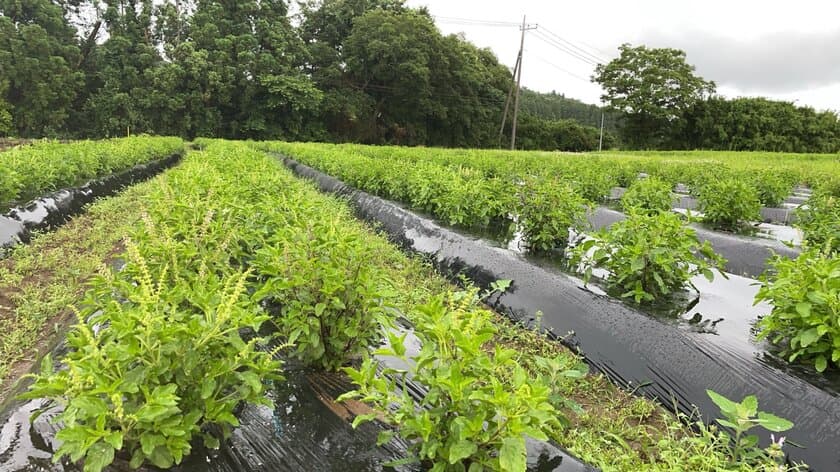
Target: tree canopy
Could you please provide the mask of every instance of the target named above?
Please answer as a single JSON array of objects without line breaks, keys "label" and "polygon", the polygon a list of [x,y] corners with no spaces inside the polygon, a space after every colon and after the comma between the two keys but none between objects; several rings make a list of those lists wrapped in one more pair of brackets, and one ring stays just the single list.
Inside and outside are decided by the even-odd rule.
[{"label": "tree canopy", "polygon": [[[499,126],[513,75],[490,50],[477,47],[459,35],[441,35],[427,10],[407,7],[403,0],[303,0],[293,16],[286,0],[0,0],[0,136],[82,138],[144,133],[196,137],[338,141],[457,147],[495,147],[507,144],[508,132],[499,137]],[[606,146],[784,150],[833,151],[840,148],[840,128],[836,115],[763,99],[728,100],[712,95],[714,84],[697,76],[682,51],[622,45],[620,58],[598,67],[594,79],[604,86]],[[603,107],[579,102],[556,93],[544,94],[523,89],[519,148],[595,150]]]}]

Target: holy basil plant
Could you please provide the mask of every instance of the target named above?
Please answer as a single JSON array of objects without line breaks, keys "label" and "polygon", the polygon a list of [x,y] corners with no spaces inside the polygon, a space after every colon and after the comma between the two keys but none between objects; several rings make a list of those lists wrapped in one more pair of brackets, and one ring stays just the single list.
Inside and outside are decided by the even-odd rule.
[{"label": "holy basil plant", "polygon": [[693,287],[691,278],[701,274],[711,281],[714,276],[712,269],[716,269],[723,275],[722,268],[725,262],[722,257],[714,253],[708,241],[701,244],[694,230],[684,224],[676,213],[667,212],[651,215],[631,209],[627,219],[612,225],[609,229],[598,232],[594,237],[576,246],[572,251],[571,264],[583,272],[584,278],[588,282],[596,268],[605,269],[608,273],[605,281],[609,288],[616,291],[622,298],[632,298],[637,303],[648,303],[682,290],[689,286]]},{"label": "holy basil plant", "polygon": [[[374,406],[379,412],[356,417],[353,426],[378,418],[395,428],[381,433],[378,442],[384,444],[397,434],[413,446],[414,459],[434,471],[526,471],[525,436],[545,440],[548,432],[562,426],[566,422],[551,388],[552,382],[559,375],[577,378],[584,374],[581,370],[566,371],[559,367],[560,362],[544,358],[528,368],[543,371],[534,378],[518,361],[518,352],[489,343],[496,333],[488,311],[475,307],[472,296],[444,298],[438,297],[421,307],[411,316],[423,348],[413,357],[408,357],[404,344],[405,334],[390,333],[388,347],[377,350],[376,355],[400,358],[409,369],[382,368],[374,357],[367,357],[360,367],[344,369],[358,388],[339,399],[359,399]],[[422,386],[426,393],[417,401],[405,386],[409,379],[415,384]]]},{"label": "holy basil plant", "polygon": [[369,247],[359,232],[342,225],[342,221],[313,214],[306,226],[281,228],[269,237],[269,244],[257,251],[253,264],[266,281],[254,297],[267,300],[278,306],[279,312],[274,321],[280,333],[293,346],[293,355],[308,365],[329,370],[338,369],[351,359],[359,357],[382,338],[383,325],[389,325],[391,317],[385,306],[384,281],[372,263]]},{"label": "holy basil plant", "polygon": [[788,470],[784,466],[784,455],[781,451],[781,445],[785,442],[783,438],[766,449],[762,449],[758,446],[759,440],[758,435],[746,433],[756,427],[762,427],[767,430],[777,433],[786,431],[793,428],[794,424],[787,420],[767,412],[758,410],[758,401],[756,396],[752,395],[747,396],[740,402],[733,401],[711,390],[707,390],[707,395],[719,408],[724,418],[716,419],[717,423],[732,431],[733,436],[724,435],[731,442],[730,460],[732,467],[766,465],[768,461],[775,462],[773,470]]},{"label": "holy basil plant", "polygon": [[644,179],[638,180],[631,185],[622,197],[621,202],[622,207],[626,210],[633,208],[646,213],[653,214],[662,211],[670,211],[674,201],[674,195],[670,184],[655,177],[649,177]]},{"label": "holy basil plant", "polygon": [[[45,358],[30,390],[22,398],[48,398],[64,407],[56,419],[62,427],[55,437],[62,443],[55,453],[55,460],[67,455],[74,462],[84,459],[84,472],[98,472],[113,461],[117,453],[123,452],[133,469],[147,462],[157,467],[166,468],[178,463],[191,451],[193,437],[200,436],[208,447],[219,447],[219,439],[207,427],[213,424],[224,438],[238,422],[233,409],[242,402],[265,404],[263,379],[274,379],[280,364],[272,359],[272,353],[258,349],[258,337],[246,342],[239,332],[246,328],[256,331],[268,317],[249,303],[245,294],[246,272],[222,280],[212,274],[172,286],[166,269],[156,277],[152,276],[135,246],[128,242],[128,264],[125,271],[117,274],[107,272],[94,280],[86,305],[79,314],[80,321],[67,336],[69,352],[61,362],[62,368],[54,371],[50,357]],[[188,304],[182,295],[198,289],[216,293],[202,310]]]},{"label": "holy basil plant", "polygon": [[582,197],[572,184],[553,178],[531,179],[524,184],[520,192],[520,198],[518,210],[519,220],[523,233],[530,249],[536,252],[544,252],[563,247],[568,243],[571,231],[580,232],[589,226],[585,216],[592,203]]},{"label": "holy basil plant", "polygon": [[758,321],[758,339],[766,339],[782,348],[782,353],[789,362],[799,361],[813,364],[817,371],[822,372],[830,366],[840,366],[840,258],[817,247],[805,251],[793,260],[779,256],[773,258],[771,271],[762,276],[756,302],[765,301],[772,305],[772,311]]},{"label": "holy basil plant", "polygon": [[748,182],[734,178],[719,180],[712,180],[708,182],[701,188],[698,200],[700,210],[704,215],[704,221],[720,229],[732,231],[740,229],[744,224],[760,219],[760,203],[758,191]]}]

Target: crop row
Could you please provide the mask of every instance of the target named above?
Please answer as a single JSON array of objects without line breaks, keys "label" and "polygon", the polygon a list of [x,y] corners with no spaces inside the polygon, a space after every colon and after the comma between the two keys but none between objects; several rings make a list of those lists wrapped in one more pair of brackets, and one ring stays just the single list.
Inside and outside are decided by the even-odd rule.
[{"label": "crop row", "polygon": [[[586,208],[593,202],[579,195],[591,195],[589,186],[578,176],[568,179],[543,175],[487,176],[471,167],[449,166],[419,158],[404,158],[410,152],[422,155],[425,150],[388,148],[398,154],[395,158],[375,157],[348,151],[343,146],[271,143],[261,146],[282,151],[364,190],[406,203],[455,224],[485,224],[494,219],[514,218],[531,250],[542,251],[565,247],[571,231],[586,231]],[[653,303],[692,287],[691,278],[697,275],[714,278],[713,269],[720,269],[725,262],[706,245],[700,245],[695,232],[670,211],[671,190],[668,184],[657,178],[646,178],[632,183],[624,198],[628,219],[593,235],[594,239],[574,249],[570,268],[582,271],[587,280],[595,269],[605,269],[609,274],[604,283],[618,296],[631,299],[638,303]],[[838,315],[837,296],[840,292],[840,275],[835,269],[840,238],[836,238],[840,216],[836,197],[818,192],[811,201],[813,206],[803,212],[807,239],[806,252],[794,262],[778,258],[774,263],[775,273],[764,278],[760,298],[771,303],[775,308],[762,324],[761,336],[780,346],[790,361],[806,361],[822,372],[830,365],[840,365],[840,334],[834,321]],[[744,190],[744,183],[736,181],[722,181],[707,185],[713,192],[700,195],[701,206],[718,226],[735,227],[741,222],[738,211],[757,211],[757,202],[751,205],[738,197]]]},{"label": "crop row", "polygon": [[[574,210],[584,205],[593,206],[601,202],[622,175],[623,185],[630,187],[625,203],[652,190],[659,193],[660,202],[669,208],[674,199],[672,183],[654,175],[649,179],[639,179],[637,169],[622,170],[623,161],[553,155],[550,161],[543,159],[544,153],[533,153],[533,157],[522,158],[516,153],[509,153],[510,160],[501,160],[497,151],[477,151],[319,144],[261,143],[262,148],[280,151],[342,179],[354,186],[383,197],[410,204],[413,208],[430,213],[453,225],[474,226],[516,218],[532,249],[545,250],[565,242],[568,228],[579,230],[586,225],[581,213]],[[774,194],[776,199],[784,198],[792,184],[783,186],[786,190],[761,190],[743,179],[719,174],[699,187],[699,204],[707,222],[717,228],[728,230],[740,230],[759,218],[761,195]],[[813,245],[838,244],[837,230],[840,226],[840,207],[831,193],[816,192],[807,206],[799,210],[799,225],[804,231],[806,240]]]},{"label": "crop row", "polygon": [[[238,423],[233,410],[240,402],[265,403],[266,380],[281,381],[281,361],[264,347],[274,335],[280,337],[285,352],[313,368],[333,370],[366,353],[385,336],[385,328],[393,326],[396,303],[391,282],[378,270],[372,245],[344,203],[323,197],[279,167],[277,162],[243,145],[206,142],[207,152],[193,153],[180,168],[167,173],[148,199],[143,218],[127,240],[122,270],[106,269],[93,281],[78,315],[81,321],[67,336],[71,351],[62,361],[66,368],[54,370],[48,357],[28,396],[54,398],[64,404],[57,455],[85,461],[85,470],[99,471],[121,451],[135,468],[146,462],[164,468],[180,462],[191,450],[193,438],[200,437],[208,447],[218,447],[220,438],[210,433],[206,426],[217,425],[225,438]],[[478,295],[474,290],[459,297],[433,296],[410,313],[429,359],[414,372],[436,395],[427,395],[428,411],[459,410],[459,415],[404,417],[415,405],[405,402],[402,415],[392,417],[406,439],[426,438],[415,452],[426,461],[445,464],[472,461],[490,469],[525,470],[524,434],[545,438],[548,430],[562,428],[560,406],[549,383],[560,375],[573,379],[566,361],[546,358],[526,372],[512,351],[498,348],[492,353],[480,348],[494,332],[489,313],[478,307]],[[387,396],[380,384],[355,370],[360,388]],[[463,382],[453,386],[442,370],[455,368]],[[518,395],[494,395],[501,384]],[[462,435],[453,440],[451,428],[464,428]],[[464,365],[455,361],[468,357],[474,361]],[[391,334],[396,353],[403,352]],[[264,338],[256,333],[275,332]]]},{"label": "crop row", "polygon": [[[379,437],[384,442],[397,433],[407,441],[417,459],[438,470],[525,470],[525,435],[537,438],[575,437],[564,417],[574,408],[567,396],[582,384],[577,358],[552,351],[518,352],[493,341],[497,333],[491,314],[478,305],[483,295],[472,289],[455,293],[423,291],[384,267],[406,267],[406,260],[386,242],[364,229],[343,202],[319,195],[311,186],[295,179],[274,160],[241,144],[204,140],[205,152],[191,152],[181,166],[162,175],[144,200],[143,217],[126,240],[123,269],[105,269],[92,282],[78,314],[80,322],[68,335],[69,352],[56,370],[47,357],[27,396],[56,399],[65,408],[58,418],[60,447],[55,454],[85,461],[85,470],[99,471],[121,454],[134,468],[146,463],[165,468],[182,461],[199,438],[212,448],[238,424],[234,409],[243,402],[265,403],[270,381],[283,382],[280,359],[291,356],[315,369],[333,370],[360,356],[365,360],[346,370],[359,389],[347,395],[377,406],[379,414],[358,416],[356,423],[377,419],[390,425]],[[730,454],[726,437],[709,433],[699,436],[684,434],[651,442],[661,455],[643,461],[660,461],[661,467],[683,466],[696,470],[716,470],[742,458]],[[401,336],[391,329],[398,312],[411,320],[422,343],[422,351],[408,360]],[[389,370],[383,378],[368,349],[386,337],[390,346],[379,354],[405,358],[409,371]],[[407,375],[429,392],[421,401],[396,393]],[[775,463],[780,456],[772,449],[752,455],[751,462]],[[607,464],[617,456],[593,457]],[[273,348],[278,337],[282,356]],[[588,450],[604,453],[603,445]]]},{"label": "crop row", "polygon": [[81,141],[65,144],[54,142],[45,142],[14,149],[0,153],[0,208],[7,208],[15,203],[20,203],[49,191],[78,184],[88,180],[124,170],[133,166],[169,156],[173,154],[183,152],[184,144],[180,138],[133,137],[98,141]]}]

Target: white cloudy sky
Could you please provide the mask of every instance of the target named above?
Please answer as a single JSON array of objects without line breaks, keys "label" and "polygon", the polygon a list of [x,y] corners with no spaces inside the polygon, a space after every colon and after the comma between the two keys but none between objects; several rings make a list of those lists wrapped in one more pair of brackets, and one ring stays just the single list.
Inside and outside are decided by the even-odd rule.
[{"label": "white cloudy sky", "polygon": [[[696,65],[698,74],[717,83],[719,92],[730,97],[759,95],[809,105],[819,109],[840,110],[840,1],[836,0],[723,0],[686,1],[668,0],[611,0],[589,1],[531,0],[408,0],[409,6],[427,6],[444,33],[464,33],[468,39],[479,46],[492,48],[503,63],[513,67],[519,43],[519,28],[511,25],[490,26],[460,19],[496,22],[521,22],[524,14],[528,23],[540,25],[536,32],[526,34],[523,79],[524,86],[541,91],[555,91],[592,103],[599,102],[600,88],[588,82],[594,66],[579,58],[614,57],[618,45],[625,42],[658,47],[676,47],[686,51],[688,62]],[[556,47],[563,39],[587,51],[589,55],[577,52],[578,58]]]}]

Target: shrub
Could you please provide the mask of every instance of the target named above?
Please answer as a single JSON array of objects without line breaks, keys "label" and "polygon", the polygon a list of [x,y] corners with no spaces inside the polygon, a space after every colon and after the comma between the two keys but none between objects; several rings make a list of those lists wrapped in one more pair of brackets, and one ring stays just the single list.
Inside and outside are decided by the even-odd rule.
[{"label": "shrub", "polygon": [[576,174],[573,178],[573,185],[582,196],[586,199],[593,202],[601,202],[609,195],[611,190],[617,183],[617,179],[605,171],[605,167],[601,167],[594,165],[588,166],[577,170]]},{"label": "shrub", "polygon": [[273,320],[289,344],[294,344],[294,355],[308,365],[331,370],[339,368],[350,359],[359,357],[382,338],[382,325],[390,322],[384,308],[384,297],[373,265],[370,261],[369,247],[357,232],[348,231],[331,220],[320,220],[313,215],[314,220],[305,228],[288,228],[277,233],[266,247],[257,251],[252,265],[264,278],[264,284],[255,295],[258,299],[268,299],[279,306],[280,314]]},{"label": "shrub", "polygon": [[622,298],[633,298],[636,303],[651,302],[693,285],[690,278],[701,274],[711,281],[714,276],[712,269],[716,269],[723,274],[721,269],[725,263],[724,259],[714,253],[708,241],[700,244],[693,229],[684,225],[679,216],[670,212],[664,212],[654,215],[631,211],[627,219],[617,223],[574,248],[572,252],[572,263],[583,271],[586,282],[590,279],[594,268],[603,268],[609,272],[606,282],[609,288],[618,292]]},{"label": "shrub", "polygon": [[812,248],[800,254],[795,260],[776,256],[772,262],[772,273],[761,276],[761,285],[755,302],[768,301],[773,307],[770,313],[760,319],[757,325],[759,329],[758,339],[768,338],[772,344],[782,347],[782,353],[790,363],[798,360],[814,364],[817,371],[822,372],[830,365],[840,366],[840,268],[840,258],[825,253],[816,248]]},{"label": "shrub", "polygon": [[623,209],[627,210],[634,208],[649,214],[653,214],[663,211],[670,211],[672,208],[674,197],[672,192],[671,185],[655,177],[650,177],[635,181],[628,189],[626,193],[622,196],[621,202]]},{"label": "shrub", "polygon": [[[22,398],[48,398],[63,404],[64,410],[56,419],[63,425],[56,438],[63,443],[55,453],[56,458],[68,455],[73,462],[85,458],[85,471],[98,472],[112,462],[117,451],[126,451],[133,469],[148,461],[157,467],[169,468],[190,452],[192,438],[200,434],[208,447],[218,448],[220,441],[205,428],[216,424],[226,438],[238,422],[232,411],[241,402],[267,404],[262,379],[277,378],[274,373],[280,367],[270,353],[258,350],[256,338],[247,343],[239,336],[242,328],[257,330],[268,317],[244,298],[247,273],[221,280],[210,274],[189,282],[185,280],[175,286],[165,270],[154,280],[137,248],[128,243],[128,272],[101,275],[93,283],[87,303],[78,317],[82,320],[68,335],[69,354],[61,361],[66,368],[54,372],[50,357],[45,358],[30,390]],[[193,290],[212,291],[211,302],[200,308],[184,303],[183,294]]]},{"label": "shrub", "polygon": [[807,204],[797,209],[796,213],[797,217],[796,226],[803,230],[805,241],[809,246],[816,247],[831,253],[840,253],[840,197],[827,193],[819,192],[812,195]]},{"label": "shrub", "polygon": [[519,222],[530,249],[534,251],[549,251],[555,248],[564,246],[568,243],[570,230],[580,232],[588,227],[587,212],[592,206],[588,201],[578,194],[574,187],[567,183],[556,179],[546,178],[532,180],[526,183],[521,190],[518,210]]},{"label": "shrub", "polygon": [[751,180],[757,191],[759,200],[762,205],[769,207],[777,207],[791,194],[792,186],[789,181],[781,176],[777,175],[775,171],[763,171],[755,174]]},{"label": "shrub", "polygon": [[[416,320],[416,333],[423,346],[414,359],[406,358],[404,343],[405,335],[389,334],[389,346],[376,352],[380,355],[396,357],[410,366],[407,370],[385,368],[380,377],[378,361],[368,356],[359,369],[344,369],[359,388],[342,396],[338,400],[359,399],[373,405],[379,412],[357,417],[353,423],[354,427],[364,422],[380,419],[397,428],[397,433],[412,446],[416,458],[434,471],[483,470],[526,471],[525,435],[546,441],[548,431],[561,427],[566,421],[561,412],[554,407],[550,377],[565,374],[552,359],[541,358],[535,364],[544,365],[544,375],[530,376],[516,360],[518,353],[514,350],[486,345],[495,335],[490,312],[474,307],[474,298],[469,296],[459,299],[438,297],[418,309],[412,319]],[[406,377],[426,390],[422,399],[416,401],[404,390],[405,394],[396,393],[406,386]],[[382,444],[390,440],[394,433],[387,431],[380,434],[378,443]],[[579,370],[565,372],[570,377],[581,377]]]},{"label": "shrub", "polygon": [[713,180],[702,187],[699,197],[699,210],[704,213],[704,220],[718,228],[728,230],[735,230],[740,229],[744,222],[760,220],[760,204],[758,194],[754,187],[743,181],[734,179],[725,179],[723,180]]},{"label": "shrub", "polygon": [[482,176],[471,176],[455,175],[447,192],[441,194],[435,200],[438,216],[453,225],[459,225],[468,227],[477,226],[485,226],[493,222],[508,218],[513,209],[515,202],[514,190],[501,179],[487,179]]}]

